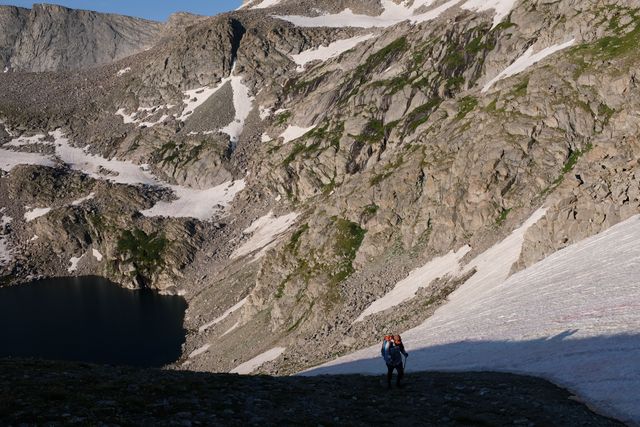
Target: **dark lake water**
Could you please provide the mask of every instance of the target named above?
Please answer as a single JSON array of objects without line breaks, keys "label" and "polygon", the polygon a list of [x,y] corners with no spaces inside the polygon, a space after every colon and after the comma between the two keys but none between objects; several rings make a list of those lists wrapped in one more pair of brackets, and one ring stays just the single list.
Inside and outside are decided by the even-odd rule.
[{"label": "dark lake water", "polygon": [[176,361],[181,353],[181,346],[185,339],[183,324],[184,314],[187,306],[183,297],[163,296],[151,291],[129,291],[100,277],[84,277],[80,278],[48,279],[8,288],[0,288],[0,357],[31,357],[56,360],[67,360],[135,366],[157,367]]}]

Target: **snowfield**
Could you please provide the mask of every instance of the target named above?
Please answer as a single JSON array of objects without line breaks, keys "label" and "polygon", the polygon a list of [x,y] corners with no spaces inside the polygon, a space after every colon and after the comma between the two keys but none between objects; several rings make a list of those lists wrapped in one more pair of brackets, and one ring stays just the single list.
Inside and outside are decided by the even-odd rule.
[{"label": "snowfield", "polygon": [[103,260],[103,256],[97,249],[93,249],[92,252],[93,257],[99,262]]},{"label": "snowfield", "polygon": [[90,194],[82,198],[76,200],[71,203],[72,206],[78,206],[82,204],[87,201],[94,199],[95,195],[95,193],[90,193]]},{"label": "snowfield", "polygon": [[24,218],[26,222],[30,222],[36,219],[49,213],[52,209],[52,208],[47,207],[49,208],[35,208],[29,211],[25,212],[24,217]]},{"label": "snowfield", "polygon": [[348,8],[336,14],[327,14],[314,17],[299,16],[295,15],[282,16],[274,15],[273,17],[287,21],[299,27],[331,27],[335,28],[350,27],[370,28],[379,27],[389,27],[404,21],[409,21],[413,24],[423,23],[435,19],[448,10],[458,5],[462,8],[470,10],[481,11],[492,10],[494,14],[494,27],[508,15],[514,7],[516,0],[469,0],[465,2],[458,0],[450,0],[436,7],[431,8],[437,0],[416,0],[412,3],[407,1],[397,4],[390,0],[381,0],[384,11],[378,16],[373,16],[354,14],[352,10]]},{"label": "snowfield", "polygon": [[356,319],[354,323],[364,320],[364,318],[370,315],[381,312],[411,299],[415,296],[420,288],[429,286],[431,282],[439,278],[456,274],[460,268],[459,261],[472,249],[468,246],[464,246],[457,251],[451,251],[444,256],[435,258],[425,265],[412,271],[407,278],[397,283],[394,289],[381,298],[375,301]]},{"label": "snowfield", "polygon": [[37,153],[18,152],[4,149],[0,149],[0,169],[6,172],[9,172],[17,166],[26,164],[31,165],[39,165],[48,167],[52,167],[56,164],[52,160]]},{"label": "snowfield", "polygon": [[485,11],[493,9],[494,11],[494,19],[492,29],[496,27],[511,11],[514,7],[517,0],[469,0],[461,6],[463,9],[472,10],[479,12]]},{"label": "snowfield", "polygon": [[254,6],[250,6],[249,9],[259,9],[271,7],[275,6],[281,2],[281,0],[263,0]]},{"label": "snowfield", "polygon": [[[421,325],[401,334],[408,350],[408,370],[494,370],[541,376],[571,390],[596,409],[630,423],[640,422],[640,279],[640,216],[635,216],[600,234],[559,251],[540,262],[504,280],[495,280],[500,274],[495,274],[485,282],[472,278],[451,295],[450,300]],[[379,345],[374,345],[308,371],[302,375],[360,373],[381,374],[384,366],[379,356]],[[486,265],[500,261],[503,255],[510,260],[517,242],[497,245],[479,257],[478,263]]]},{"label": "snowfield", "polygon": [[145,216],[150,217],[170,217],[179,218],[188,217],[203,220],[210,220],[215,214],[219,214],[228,206],[238,193],[245,188],[245,180],[236,180],[238,181],[227,182],[215,187],[209,189],[201,190],[172,185],[167,187],[172,189],[178,199],[169,202],[161,201],[158,202],[151,208],[140,212]]},{"label": "snowfield", "polygon": [[293,125],[289,125],[285,131],[278,137],[283,139],[283,144],[286,144],[294,140],[299,138],[316,127],[315,125],[305,128]]},{"label": "snowfield", "polygon": [[272,361],[278,358],[287,348],[281,347],[277,347],[263,353],[231,370],[230,373],[242,374],[243,375],[250,374],[253,372],[265,363]]},{"label": "snowfield", "polygon": [[255,251],[260,250],[253,258],[254,261],[265,255],[268,250],[274,245],[278,237],[289,229],[300,214],[294,212],[280,217],[275,217],[271,211],[269,213],[253,222],[252,225],[243,231],[244,234],[252,234],[251,238],[233,252],[230,257],[232,260],[249,254]]},{"label": "snowfield", "polygon": [[[12,253],[5,236],[0,234],[0,267],[4,266],[12,260]],[[0,232],[3,232],[3,229],[12,222],[12,218],[3,214],[4,210],[7,208],[0,208],[0,214],[2,214],[0,218]]]},{"label": "snowfield", "polygon": [[238,140],[243,131],[245,122],[253,108],[253,104],[254,98],[249,95],[249,88],[244,84],[241,76],[232,76],[230,80],[233,92],[233,102],[235,113],[235,119],[229,124],[220,130],[222,132],[229,135],[231,142],[235,144]]},{"label": "snowfield", "polygon": [[[48,134],[54,138],[54,142],[45,142],[55,147],[55,159],[67,165],[72,169],[81,172],[95,179],[111,181],[118,184],[135,185],[146,185],[169,188],[175,195],[175,200],[169,202],[161,201],[151,208],[141,212],[144,216],[189,217],[204,220],[209,220],[222,212],[245,186],[245,180],[230,181],[209,189],[195,189],[183,186],[166,184],[153,175],[148,169],[148,165],[138,165],[131,162],[114,159],[107,159],[100,156],[87,153],[84,149],[72,146],[69,141],[59,129]],[[51,157],[38,153],[26,153],[0,149],[0,168],[8,172],[16,166],[26,164],[54,167],[56,163]],[[25,215],[25,220],[30,221],[47,213],[42,210],[35,210]],[[95,197],[93,193],[85,197],[71,202],[74,207]],[[23,139],[24,146],[29,140],[33,143],[41,143],[41,137],[37,136],[30,139]]]},{"label": "snowfield", "polygon": [[362,35],[346,39],[338,40],[326,46],[321,46],[317,48],[307,50],[295,55],[291,55],[291,57],[298,66],[296,71],[300,72],[304,71],[306,64],[317,60],[324,61],[336,57],[363,42],[372,38],[373,34]]},{"label": "snowfield", "polygon": [[575,38],[574,38],[564,43],[558,44],[543,49],[538,52],[534,53],[532,45],[525,53],[494,78],[485,84],[481,91],[483,93],[487,91],[498,81],[511,76],[518,74],[554,53],[572,46],[575,42]]},{"label": "snowfield", "polygon": [[223,321],[234,312],[238,310],[243,307],[246,303],[248,299],[246,297],[240,301],[236,304],[227,310],[221,315],[212,321],[200,327],[199,330],[200,333],[205,331],[209,328]]},{"label": "snowfield", "polygon": [[84,254],[79,257],[72,257],[69,261],[70,265],[67,270],[70,273],[77,271],[78,265],[80,261],[84,256]]}]

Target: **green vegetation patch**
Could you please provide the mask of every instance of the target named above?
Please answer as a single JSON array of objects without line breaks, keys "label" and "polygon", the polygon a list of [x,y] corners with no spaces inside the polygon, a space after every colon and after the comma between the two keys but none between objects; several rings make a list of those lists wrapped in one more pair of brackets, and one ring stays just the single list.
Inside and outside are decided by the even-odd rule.
[{"label": "green vegetation patch", "polygon": [[443,99],[437,98],[432,98],[431,100],[415,109],[408,115],[407,122],[407,127],[411,132],[415,132],[418,127],[427,121],[430,116],[437,108],[441,103]]},{"label": "green vegetation patch", "polygon": [[[338,259],[337,263],[330,274],[330,294],[338,289],[332,289],[351,275],[354,271],[352,263],[364,239],[366,233],[365,229],[361,228],[358,224],[342,218],[334,218],[334,224],[336,229],[334,249]],[[334,296],[330,295],[330,299],[335,300]]]},{"label": "green vegetation patch", "polygon": [[507,218],[508,215],[512,209],[511,208],[505,209],[503,208],[500,213],[497,219],[496,220],[496,225],[498,226],[502,225]]},{"label": "green vegetation patch", "polygon": [[274,121],[275,125],[279,126],[284,124],[287,123],[290,118],[291,118],[292,114],[290,111],[285,111],[281,113],[280,113],[274,117]]},{"label": "green vegetation patch", "polygon": [[455,119],[459,120],[463,119],[468,113],[475,109],[478,104],[477,98],[470,96],[468,96],[463,98],[458,101],[458,112]]},{"label": "green vegetation patch", "polygon": [[371,119],[367,124],[360,135],[355,136],[355,139],[360,142],[370,143],[375,143],[379,142],[384,139],[385,133],[385,127],[382,121],[377,119]]},{"label": "green vegetation patch", "polygon": [[309,224],[303,224],[299,229],[294,232],[288,244],[287,245],[287,249],[290,253],[297,254],[300,242],[300,239],[303,234],[309,230]]},{"label": "green vegetation patch", "polygon": [[133,264],[136,270],[134,273],[146,280],[158,269],[164,266],[163,254],[168,245],[168,241],[163,235],[158,232],[148,234],[141,229],[136,228],[132,230],[124,230],[121,235],[117,243],[117,250],[119,254],[124,257],[124,262]]}]

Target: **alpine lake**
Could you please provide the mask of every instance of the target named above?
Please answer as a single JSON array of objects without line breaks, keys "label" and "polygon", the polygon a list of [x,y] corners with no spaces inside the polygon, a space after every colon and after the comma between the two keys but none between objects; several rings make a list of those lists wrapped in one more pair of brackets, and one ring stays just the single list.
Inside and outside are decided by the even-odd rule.
[{"label": "alpine lake", "polygon": [[74,361],[103,364],[148,367],[160,367],[176,361],[181,356],[181,347],[185,340],[183,322],[187,304],[183,297],[175,296],[165,296],[150,290],[133,291],[125,289],[103,278],[89,277],[48,279],[0,289],[0,359],[5,357]]}]

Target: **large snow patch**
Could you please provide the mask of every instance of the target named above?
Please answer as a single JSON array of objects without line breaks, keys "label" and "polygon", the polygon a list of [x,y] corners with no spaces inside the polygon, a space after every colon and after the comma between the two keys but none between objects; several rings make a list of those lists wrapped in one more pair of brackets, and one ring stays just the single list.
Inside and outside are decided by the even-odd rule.
[{"label": "large snow patch", "polygon": [[[467,282],[452,295],[451,300],[420,326],[403,333],[403,339],[410,354],[408,367],[413,370],[491,370],[530,374],[544,377],[572,390],[600,410],[629,422],[640,423],[640,364],[640,254],[640,216],[636,216],[598,235],[570,246],[503,281],[492,280],[490,285],[480,287],[478,282]],[[379,346],[375,345],[333,361],[310,371],[305,375],[359,373],[380,374],[384,365],[379,358]],[[492,260],[499,261],[502,254],[495,250]]]}]

